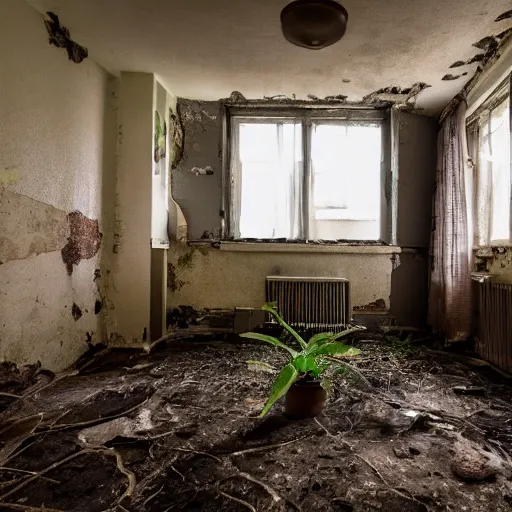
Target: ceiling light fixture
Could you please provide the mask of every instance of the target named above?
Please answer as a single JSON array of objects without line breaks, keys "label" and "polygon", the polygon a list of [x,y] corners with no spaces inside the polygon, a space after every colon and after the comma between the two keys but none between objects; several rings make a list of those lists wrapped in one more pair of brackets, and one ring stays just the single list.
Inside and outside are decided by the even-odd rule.
[{"label": "ceiling light fixture", "polygon": [[284,37],[291,43],[305,48],[318,50],[334,44],[342,38],[346,31],[348,16],[348,11],[340,4],[333,0],[295,0],[284,8],[281,13],[281,24]]}]

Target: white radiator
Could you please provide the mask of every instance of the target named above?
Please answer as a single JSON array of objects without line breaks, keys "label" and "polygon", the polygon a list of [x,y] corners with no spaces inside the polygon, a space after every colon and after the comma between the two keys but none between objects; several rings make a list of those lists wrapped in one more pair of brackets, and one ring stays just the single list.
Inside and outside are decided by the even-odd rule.
[{"label": "white radiator", "polygon": [[351,320],[350,284],[348,280],[343,278],[303,277],[270,276],[266,277],[266,302],[277,302],[278,310],[282,317],[290,324],[301,327],[330,330],[348,325]]}]

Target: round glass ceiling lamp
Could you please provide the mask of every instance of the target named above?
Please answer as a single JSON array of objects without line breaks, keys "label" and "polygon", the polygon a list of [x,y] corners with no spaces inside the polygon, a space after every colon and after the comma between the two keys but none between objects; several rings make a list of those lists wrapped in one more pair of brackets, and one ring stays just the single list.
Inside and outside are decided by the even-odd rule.
[{"label": "round glass ceiling lamp", "polygon": [[340,4],[333,0],[295,0],[284,8],[281,13],[281,22],[283,34],[288,41],[295,45],[310,49],[322,49],[335,43],[342,38],[346,31],[348,16],[348,11]]}]

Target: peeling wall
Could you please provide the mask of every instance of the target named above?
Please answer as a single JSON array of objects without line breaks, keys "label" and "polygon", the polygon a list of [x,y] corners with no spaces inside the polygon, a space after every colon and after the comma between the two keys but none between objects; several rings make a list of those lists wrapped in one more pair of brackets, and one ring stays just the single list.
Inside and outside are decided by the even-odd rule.
[{"label": "peeling wall", "polygon": [[184,141],[183,156],[177,168],[171,171],[171,183],[172,195],[181,208],[187,220],[188,226],[188,237],[192,240],[201,238],[205,231],[219,233],[220,225],[219,211],[221,206],[222,180],[220,103],[211,101],[205,102],[178,98],[177,108],[184,132]]},{"label": "peeling wall", "polygon": [[4,0],[0,4],[0,59],[2,66],[0,81],[0,293],[0,360],[6,359],[21,363],[40,361],[47,368],[59,370],[70,364],[88,348],[87,341],[95,342],[101,339],[102,312],[95,316],[95,301],[101,299],[97,275],[101,266],[103,242],[100,233],[108,229],[103,222],[109,206],[103,202],[103,178],[108,173],[104,168],[108,153],[103,136],[109,75],[89,58],[80,64],[69,61],[65,53],[48,43],[48,36],[42,17],[22,1]]},{"label": "peeling wall", "polygon": [[[468,107],[466,118],[470,117],[486,100],[512,71],[512,39],[508,39],[506,43],[500,48],[496,60],[488,65],[473,82],[467,97]],[[512,247],[508,245],[499,246],[493,244],[493,246],[480,247],[473,250],[473,270],[479,272],[489,272],[494,282],[512,284]],[[507,11],[497,18],[496,22],[503,22],[510,19],[511,11]],[[469,186],[473,187],[473,177],[469,175]]]},{"label": "peeling wall", "polygon": [[512,247],[508,246],[503,246],[501,247],[488,247],[476,249],[474,252],[474,270],[478,272],[488,272],[492,275],[493,282],[507,284],[512,284]]},{"label": "peeling wall", "polygon": [[[28,196],[16,193],[2,187],[0,191],[0,216],[1,220],[0,243],[0,263],[6,263],[12,260],[24,259],[30,256],[48,252],[59,251],[66,245],[69,234],[69,229],[66,212],[46,203],[35,200]],[[19,212],[27,212],[22,216]]]},{"label": "peeling wall", "polygon": [[352,301],[354,306],[366,304],[383,298],[388,309],[391,283],[392,262],[389,254],[289,253],[261,252],[230,252],[212,248],[197,250],[193,250],[185,245],[173,245],[169,253],[169,262],[172,266],[171,278],[168,282],[169,290],[168,306],[190,305],[196,308],[210,308],[259,307],[265,302],[265,279],[267,275],[335,277],[348,278],[352,284]]},{"label": "peeling wall", "polygon": [[[396,222],[398,246],[419,249],[415,257],[406,255],[399,271],[400,262],[382,254],[328,254],[259,252],[255,253],[208,250],[206,256],[194,253],[193,267],[184,269],[178,264],[179,246],[170,250],[168,279],[169,293],[169,306],[186,305],[211,308],[260,305],[264,299],[264,276],[280,272],[284,275],[302,275],[347,277],[352,281],[353,305],[362,308],[361,313],[368,313],[368,305],[378,301],[380,309],[389,310],[402,323],[423,326],[426,318],[428,271],[428,250],[430,239],[433,182],[435,177],[437,122],[434,118],[396,111],[396,129],[398,154],[396,160],[397,217]],[[172,170],[172,195],[185,214],[189,228],[189,239],[218,239],[221,226],[222,168],[220,156],[221,134],[221,119],[217,117],[220,110],[218,102],[203,102],[179,99],[185,142],[184,157],[177,169]],[[214,174],[195,171],[210,166]],[[247,101],[239,96],[237,101]]]}]

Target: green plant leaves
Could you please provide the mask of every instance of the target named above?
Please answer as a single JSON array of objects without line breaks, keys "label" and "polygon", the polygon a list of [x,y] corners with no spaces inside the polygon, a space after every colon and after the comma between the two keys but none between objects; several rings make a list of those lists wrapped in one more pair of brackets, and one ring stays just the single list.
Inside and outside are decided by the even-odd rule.
[{"label": "green plant leaves", "polygon": [[316,348],[309,356],[316,357],[320,355],[335,355],[354,356],[360,354],[360,350],[349,346],[340,342],[332,342],[321,346]]},{"label": "green plant leaves", "polygon": [[313,335],[310,339],[307,344],[307,347],[311,347],[312,345],[321,344],[321,343],[326,341],[333,336],[334,336],[334,334],[330,332],[326,332],[324,333],[320,333]]},{"label": "green plant leaves", "polygon": [[326,345],[331,343],[338,339],[348,335],[353,332],[364,330],[364,327],[356,327],[350,328],[338,333],[333,334],[331,333],[322,333],[314,335],[308,342],[306,352],[309,354],[316,353],[318,347]]},{"label": "green plant leaves", "polygon": [[[316,334],[309,339],[308,343],[287,323],[283,319],[277,311],[277,303],[268,303],[261,308],[272,315],[277,321],[300,345],[301,351],[295,350],[279,339],[268,335],[252,332],[241,334],[240,337],[265,342],[286,350],[290,355],[292,359],[281,371],[273,384],[270,395],[259,417],[265,416],[277,400],[283,396],[297,379],[300,374],[309,374],[316,378],[323,373],[330,365],[324,356],[354,356],[359,354],[360,350],[349,346],[336,340],[354,332],[361,331],[364,327],[352,327],[338,333],[322,333]],[[263,370],[272,372],[272,367],[266,363],[255,361],[247,361],[251,365],[257,365]],[[339,368],[334,377],[343,372],[345,368]],[[330,386],[329,378],[325,382],[326,387]]]},{"label": "green plant leaves", "polygon": [[254,366],[260,369],[263,371],[270,373],[274,373],[278,370],[276,368],[269,364],[261,361],[249,360],[246,361],[249,366]]},{"label": "green plant leaves", "polygon": [[299,374],[298,371],[292,363],[288,363],[281,371],[277,378],[274,382],[272,387],[270,396],[265,405],[264,408],[260,414],[260,417],[265,416],[275,402],[285,394],[296,380]]},{"label": "green plant leaves", "polygon": [[276,319],[298,342],[303,349],[307,349],[307,344],[297,332],[288,324],[284,320],[278,313],[275,308],[275,303],[270,303],[264,305],[261,309],[273,315]]},{"label": "green plant leaves", "polygon": [[259,333],[251,332],[240,334],[240,337],[244,338],[257,340],[266,342],[287,350],[294,359],[298,354],[298,352],[291,348],[286,345],[276,338],[275,337]]},{"label": "green plant leaves", "polygon": [[316,377],[321,373],[321,369],[316,362],[315,357],[311,356],[303,355],[298,355],[293,361],[295,368],[301,373],[306,373],[311,372],[312,375]]}]

